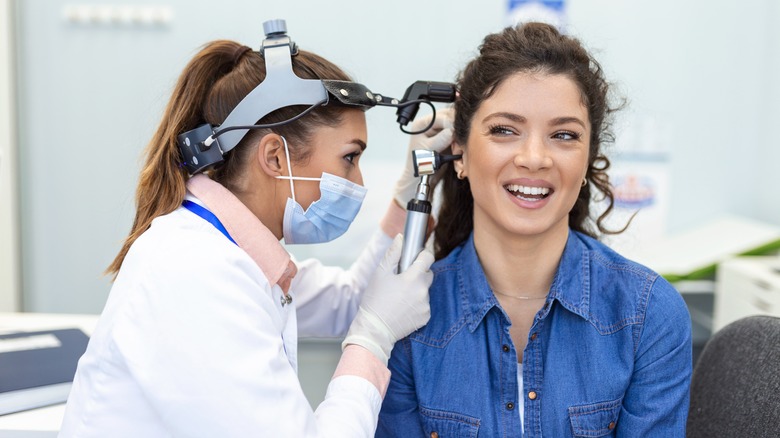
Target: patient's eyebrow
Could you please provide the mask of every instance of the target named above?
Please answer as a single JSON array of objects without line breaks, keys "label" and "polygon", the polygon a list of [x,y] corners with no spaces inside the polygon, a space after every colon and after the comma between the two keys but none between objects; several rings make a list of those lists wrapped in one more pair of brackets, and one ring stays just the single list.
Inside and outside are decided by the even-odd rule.
[{"label": "patient's eyebrow", "polygon": [[565,124],[570,123],[575,123],[581,125],[584,129],[588,128],[584,121],[576,117],[567,116],[563,117],[559,117],[554,119],[550,121],[549,126],[556,126]]},{"label": "patient's eyebrow", "polygon": [[526,118],[520,115],[514,113],[506,112],[498,112],[487,115],[483,120],[483,122],[487,121],[494,118],[505,118],[513,121],[519,123],[524,123],[528,120]]}]

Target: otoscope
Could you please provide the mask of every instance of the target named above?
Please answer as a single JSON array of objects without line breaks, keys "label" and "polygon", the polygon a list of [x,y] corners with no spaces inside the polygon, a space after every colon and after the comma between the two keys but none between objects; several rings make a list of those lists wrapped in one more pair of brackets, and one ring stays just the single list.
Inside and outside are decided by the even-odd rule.
[{"label": "otoscope", "polygon": [[462,155],[444,155],[434,151],[426,150],[413,150],[412,154],[415,176],[420,178],[415,197],[407,203],[407,215],[405,225],[403,247],[398,269],[400,273],[405,271],[414,261],[424,246],[427,233],[427,226],[432,207],[428,199],[430,190],[429,183],[429,177],[435,173],[444,163],[460,159]]},{"label": "otoscope", "polygon": [[[407,203],[407,214],[404,231],[404,239],[401,257],[399,262],[398,271],[403,272],[412,264],[424,246],[427,233],[427,226],[432,208],[429,198],[430,190],[429,179],[444,163],[458,159],[460,155],[454,156],[444,155],[428,150],[413,150],[412,155],[415,177],[421,177],[414,198]],[[419,131],[411,132],[405,130],[404,126],[414,119],[419,108],[419,103],[409,104],[399,107],[396,113],[398,122],[402,131],[409,134],[419,134],[425,132],[433,125],[435,118],[435,107],[429,102],[454,102],[457,95],[455,84],[441,82],[417,81],[408,87],[401,102],[420,102],[427,103],[433,111],[433,116],[430,124]]]}]

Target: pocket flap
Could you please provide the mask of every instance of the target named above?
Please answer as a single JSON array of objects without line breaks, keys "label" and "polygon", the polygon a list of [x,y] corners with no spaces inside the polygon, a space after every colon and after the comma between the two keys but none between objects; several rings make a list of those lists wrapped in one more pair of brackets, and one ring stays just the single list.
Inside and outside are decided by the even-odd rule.
[{"label": "pocket flap", "polygon": [[601,437],[611,434],[617,426],[618,419],[622,404],[622,398],[616,400],[568,407],[568,412],[574,436],[581,437]]},{"label": "pocket flap", "polygon": [[456,413],[446,411],[429,409],[421,406],[420,410],[425,436],[442,438],[455,437],[471,437],[476,438],[480,423],[479,419]]}]

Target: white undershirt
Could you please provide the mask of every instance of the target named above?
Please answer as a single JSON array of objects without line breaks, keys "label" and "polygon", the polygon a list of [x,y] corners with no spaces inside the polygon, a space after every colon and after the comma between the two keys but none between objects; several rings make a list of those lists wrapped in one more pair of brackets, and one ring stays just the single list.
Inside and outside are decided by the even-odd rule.
[{"label": "white undershirt", "polygon": [[521,430],[524,434],[524,409],[523,386],[523,367],[522,363],[518,363],[517,366],[518,395],[518,409],[520,417],[521,426]]}]

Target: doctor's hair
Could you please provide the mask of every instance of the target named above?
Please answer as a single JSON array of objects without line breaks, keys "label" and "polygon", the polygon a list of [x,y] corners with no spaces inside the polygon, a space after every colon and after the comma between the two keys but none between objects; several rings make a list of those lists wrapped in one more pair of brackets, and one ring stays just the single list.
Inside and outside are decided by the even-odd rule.
[{"label": "doctor's hair", "polygon": [[[264,60],[260,53],[233,41],[217,40],[206,44],[189,62],[178,79],[160,123],[145,150],[145,162],[141,171],[136,192],[136,212],[132,228],[119,253],[105,272],[116,276],[130,247],[140,235],[148,229],[153,219],[176,210],[183,202],[186,192],[186,182],[189,177],[177,145],[177,135],[207,123],[216,126],[220,125],[245,96],[264,80],[266,72]],[[275,133],[287,138],[291,162],[305,164],[312,151],[307,146],[316,128],[335,125],[342,121],[344,108],[332,105],[318,107],[294,122],[270,129],[251,130],[234,149],[225,155],[223,164],[209,172],[212,178],[234,192],[239,188],[246,167],[254,148],[247,146],[255,144],[266,134]],[[293,70],[298,77],[306,79],[352,80],[349,76],[333,63],[311,52],[300,50],[292,59]],[[257,122],[267,124],[287,120],[301,113],[308,106],[292,106],[275,110]]]},{"label": "doctor's hair", "polygon": [[[573,80],[580,90],[582,102],[587,108],[591,127],[590,146],[586,178],[589,183],[582,187],[575,203],[569,213],[569,228],[597,238],[599,234],[618,234],[626,229],[613,231],[605,228],[603,222],[613,208],[614,198],[606,171],[611,166],[608,158],[602,154],[602,145],[613,142],[614,136],[611,130],[612,116],[624,103],[612,107],[609,97],[610,85],[605,79],[602,68],[577,39],[562,34],[553,26],[543,23],[526,23],[486,36],[479,50],[479,55],[468,63],[457,79],[460,96],[455,102],[454,139],[466,149],[472,120],[479,107],[510,76],[520,73],[563,75]],[[473,200],[468,179],[457,179],[451,163],[444,165],[441,207],[435,232],[435,252],[437,260],[444,257],[467,238],[473,230]],[[605,211],[595,219],[590,217],[590,203],[593,186],[602,194],[607,203]]]}]

